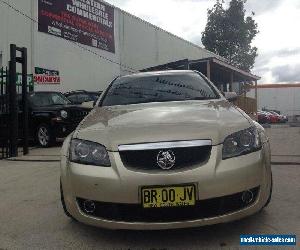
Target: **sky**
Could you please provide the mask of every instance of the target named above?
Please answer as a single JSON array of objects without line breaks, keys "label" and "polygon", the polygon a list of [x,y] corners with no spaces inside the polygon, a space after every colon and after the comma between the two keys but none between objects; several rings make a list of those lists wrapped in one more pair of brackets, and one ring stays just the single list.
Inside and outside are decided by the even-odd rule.
[{"label": "sky", "polygon": [[[248,0],[245,6],[247,13],[255,12],[254,18],[258,25],[259,33],[253,41],[253,45],[258,47],[258,54],[252,73],[262,77],[260,83],[287,83],[300,82],[300,0]],[[107,2],[143,19],[172,33],[201,46],[201,34],[205,27],[207,20],[207,9],[214,5],[215,0],[117,0],[107,0]]]}]

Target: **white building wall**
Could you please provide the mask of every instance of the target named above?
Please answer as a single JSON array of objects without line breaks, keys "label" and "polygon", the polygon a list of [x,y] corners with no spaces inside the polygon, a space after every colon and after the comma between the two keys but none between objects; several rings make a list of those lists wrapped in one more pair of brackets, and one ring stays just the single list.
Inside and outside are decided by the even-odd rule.
[{"label": "white building wall", "polygon": [[[30,73],[31,69],[33,63],[30,56],[31,52],[32,32],[32,22],[28,19],[12,10],[7,6],[0,2],[0,54],[2,50],[2,62],[3,66],[7,66],[7,63],[9,59],[9,50],[10,52],[9,44],[17,42],[18,47],[24,47],[28,48],[29,55],[28,62]],[[13,6],[17,6],[25,15],[31,16],[32,11],[31,0],[10,0],[9,3]]]},{"label": "white building wall", "polygon": [[173,35],[159,28],[125,12],[119,11],[122,21],[120,29],[122,48],[122,63],[138,70],[187,58],[192,60],[207,57],[217,56],[216,55],[187,41]]},{"label": "white building wall", "polygon": [[[273,110],[279,110],[282,114],[291,116],[296,115],[300,115],[300,87],[286,87],[282,88],[258,88],[258,108],[261,109],[265,108]],[[255,95],[254,89],[246,94],[250,97],[254,97]]]},{"label": "white building wall", "polygon": [[[66,91],[79,89],[92,90],[104,90],[111,80],[121,74],[125,74],[145,68],[187,58],[190,59],[197,59],[214,56],[214,54],[169,33],[157,27],[127,13],[115,7],[115,54],[81,44],[77,45],[72,42],[47,34],[38,32],[38,24],[11,9],[0,2],[0,55],[2,53],[2,59],[3,65],[7,65],[9,58],[9,44],[14,43],[20,47],[26,47],[28,50],[28,72],[32,73],[35,67],[39,67],[59,71],[61,78],[61,85],[39,85],[34,88],[37,90],[49,90]],[[6,0],[10,4],[34,19],[38,19],[38,0]]]},{"label": "white building wall", "polygon": [[191,60],[199,59],[209,57],[218,57],[218,56],[209,51],[206,50],[200,47],[180,38],[173,36],[169,33],[158,30],[158,50],[159,60],[150,66],[155,66],[157,62],[157,64],[162,64],[170,62],[187,58]]}]

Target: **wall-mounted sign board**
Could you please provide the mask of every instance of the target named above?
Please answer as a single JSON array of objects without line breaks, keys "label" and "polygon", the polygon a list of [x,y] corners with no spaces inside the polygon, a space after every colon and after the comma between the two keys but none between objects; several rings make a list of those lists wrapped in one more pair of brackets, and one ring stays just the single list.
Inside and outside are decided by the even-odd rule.
[{"label": "wall-mounted sign board", "polygon": [[89,46],[95,47],[100,49],[114,53],[115,52],[114,29],[114,8],[98,0],[38,0],[38,12],[39,22],[38,29],[39,31]]},{"label": "wall-mounted sign board", "polygon": [[39,84],[51,85],[56,84],[60,84],[61,82],[59,71],[55,70],[51,70],[38,67],[35,67],[34,82],[34,83]]}]

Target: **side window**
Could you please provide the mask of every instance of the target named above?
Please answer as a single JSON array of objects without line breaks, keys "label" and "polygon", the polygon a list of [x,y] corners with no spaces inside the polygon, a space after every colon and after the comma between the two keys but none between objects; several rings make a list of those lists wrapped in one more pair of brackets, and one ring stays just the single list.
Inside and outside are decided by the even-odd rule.
[{"label": "side window", "polygon": [[77,103],[78,101],[77,95],[69,95],[67,98],[73,103]]},{"label": "side window", "polygon": [[88,102],[92,100],[89,95],[85,94],[80,94],[76,97],[78,97],[78,103]]}]

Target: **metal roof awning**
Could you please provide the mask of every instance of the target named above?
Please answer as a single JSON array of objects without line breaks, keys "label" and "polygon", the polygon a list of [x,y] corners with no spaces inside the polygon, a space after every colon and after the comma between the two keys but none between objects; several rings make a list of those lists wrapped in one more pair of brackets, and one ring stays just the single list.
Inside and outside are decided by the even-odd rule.
[{"label": "metal roof awning", "polygon": [[[216,83],[226,82],[230,83],[231,81],[235,82],[239,82],[256,81],[260,79],[260,77],[243,70],[240,69],[226,62],[214,57],[209,57],[211,58],[207,58],[196,60],[191,60],[189,61],[190,69],[193,69],[198,67],[202,68],[210,64],[210,77],[212,81],[214,81],[213,79],[217,80]],[[233,79],[231,79],[231,74],[233,74]],[[208,69],[206,69],[206,73],[208,73]],[[222,76],[219,75],[222,74]],[[205,64],[207,65],[202,65]]]},{"label": "metal roof awning", "polygon": [[260,79],[260,77],[240,69],[230,64],[215,57],[208,57],[210,58],[205,58],[194,60],[185,59],[167,63],[162,65],[159,65],[145,69],[141,70],[143,72],[147,71],[162,70],[169,70],[173,69],[180,70],[180,69],[184,70],[188,69],[192,70],[196,70],[202,73],[208,77],[212,81],[217,85],[230,84],[236,82],[251,83]]},{"label": "metal roof awning", "polygon": [[[240,69],[226,62],[215,57],[209,57],[196,60],[185,59],[167,63],[165,64],[147,68],[139,71],[144,72],[152,71],[171,70],[196,70],[207,76],[207,78],[211,80],[220,90],[225,92],[230,91],[235,91],[239,96],[239,98],[235,104],[241,108],[254,119],[256,119],[257,107],[257,81],[260,77]],[[251,86],[255,86],[255,99],[246,97],[246,93]]]},{"label": "metal roof awning", "polygon": [[189,69],[189,60],[187,59],[182,59],[177,61],[171,62],[164,64],[155,66],[140,70],[140,72],[156,71],[163,70],[185,70]]}]

